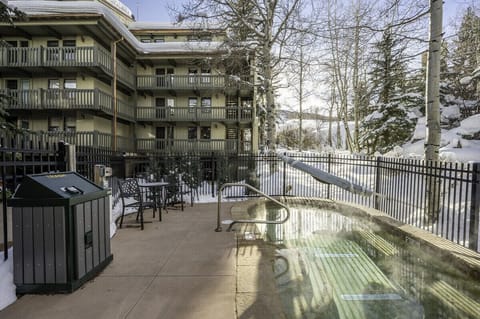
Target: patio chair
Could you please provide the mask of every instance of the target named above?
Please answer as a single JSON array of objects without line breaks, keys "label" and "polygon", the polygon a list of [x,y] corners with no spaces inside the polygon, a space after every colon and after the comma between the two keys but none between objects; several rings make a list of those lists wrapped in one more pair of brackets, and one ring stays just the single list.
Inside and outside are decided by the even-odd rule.
[{"label": "patio chair", "polygon": [[[153,217],[155,217],[156,205],[156,201],[146,201],[142,193],[138,184],[137,180],[132,178],[124,181],[118,180],[119,189],[120,193],[120,197],[122,201],[122,213],[120,219],[119,228],[122,228],[123,220],[125,213],[126,208],[137,208],[137,212],[136,221],[140,220],[140,226],[143,231],[144,225],[143,210],[146,208],[153,208]],[[161,212],[158,213],[161,214]]]},{"label": "patio chair", "polygon": [[[170,207],[175,208],[179,204],[182,211],[184,210],[184,206],[185,202],[184,195],[188,195],[192,196],[191,191],[186,184],[182,182],[181,177],[178,175],[173,174],[165,177],[164,181],[168,181],[169,185],[165,187],[164,207]],[[193,201],[192,204],[193,207]]]}]

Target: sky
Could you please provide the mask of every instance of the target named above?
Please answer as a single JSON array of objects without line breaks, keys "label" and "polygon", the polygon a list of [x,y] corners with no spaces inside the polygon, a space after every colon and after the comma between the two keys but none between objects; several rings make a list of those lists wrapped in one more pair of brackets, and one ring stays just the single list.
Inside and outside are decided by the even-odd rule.
[{"label": "sky", "polygon": [[[169,22],[173,21],[167,6],[170,4],[180,5],[188,0],[119,0],[123,3],[128,6],[135,16],[137,21],[152,22],[152,21],[159,22]],[[444,24],[448,24],[461,12],[470,5],[474,4],[477,0],[444,0]]]},{"label": "sky", "polygon": [[150,22],[172,22],[174,19],[170,17],[170,13],[167,6],[170,4],[178,5],[186,1],[183,0],[176,0],[178,1],[170,0],[121,0],[121,2],[128,6],[135,16],[137,21]]}]

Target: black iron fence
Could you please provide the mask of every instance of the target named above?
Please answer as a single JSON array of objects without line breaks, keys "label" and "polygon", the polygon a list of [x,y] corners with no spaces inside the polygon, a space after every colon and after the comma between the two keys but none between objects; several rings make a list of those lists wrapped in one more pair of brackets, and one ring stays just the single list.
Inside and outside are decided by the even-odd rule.
[{"label": "black iron fence", "polygon": [[[147,159],[142,168],[163,175],[175,172],[185,174],[199,195],[215,197],[219,186],[228,182],[245,182],[272,196],[318,197],[358,204],[380,210],[400,221],[426,230],[457,243],[475,250],[479,249],[480,174],[480,163],[456,163],[438,162],[428,163],[422,160],[349,155],[317,154],[284,154],[314,167],[362,186],[372,191],[373,195],[367,196],[356,194],[334,185],[321,183],[308,174],[289,166],[275,155],[220,155],[212,153],[211,156],[194,156],[190,155],[168,156],[160,156]],[[244,188],[230,188],[224,191],[223,197],[236,197],[257,196]]]},{"label": "black iron fence", "polygon": [[[322,183],[305,173],[290,166],[275,155],[263,155],[251,154],[241,155],[212,153],[208,154],[192,154],[139,156],[116,154],[107,147],[76,146],[77,171],[92,180],[94,164],[102,164],[113,167],[114,176],[120,178],[153,175],[157,177],[173,174],[182,174],[184,182],[194,189],[195,196],[215,198],[220,185],[229,182],[245,182],[272,196],[318,197],[344,201],[378,209],[401,221],[429,231],[464,246],[478,251],[479,243],[478,237],[480,202],[480,163],[427,163],[421,160],[387,158],[351,155],[313,154],[284,154],[290,157],[370,189],[375,195],[367,196],[355,194],[336,186]],[[57,143],[32,143],[25,140],[2,138],[0,142],[1,181],[4,213],[6,208],[5,201],[9,191],[13,191],[24,175],[64,169],[65,164],[62,152]],[[233,187],[224,191],[223,197],[243,197],[256,196],[243,187]],[[435,197],[433,208],[427,195],[432,188],[435,184]],[[8,240],[4,239],[5,247]]]}]

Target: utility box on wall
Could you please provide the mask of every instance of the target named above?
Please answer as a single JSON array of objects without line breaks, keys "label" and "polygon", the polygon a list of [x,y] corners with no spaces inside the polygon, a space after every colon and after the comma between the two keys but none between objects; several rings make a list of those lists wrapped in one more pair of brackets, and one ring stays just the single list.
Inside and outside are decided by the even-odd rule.
[{"label": "utility box on wall", "polygon": [[13,237],[14,252],[13,257],[14,282],[17,287],[17,293],[60,293],[71,292],[103,270],[113,258],[110,248],[110,205],[107,191],[78,174],[73,172],[59,172],[26,176],[8,203],[12,207]]}]

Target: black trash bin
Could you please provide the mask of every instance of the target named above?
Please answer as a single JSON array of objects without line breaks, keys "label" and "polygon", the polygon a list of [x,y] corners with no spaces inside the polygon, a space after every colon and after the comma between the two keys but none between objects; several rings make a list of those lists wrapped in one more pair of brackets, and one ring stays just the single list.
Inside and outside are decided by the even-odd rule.
[{"label": "black trash bin", "polygon": [[14,250],[13,254],[14,282],[17,288],[17,293],[64,293],[71,292],[96,275],[113,259],[110,248],[110,205],[107,191],[75,172],[60,172],[26,176],[8,203],[12,208],[13,238]]}]

